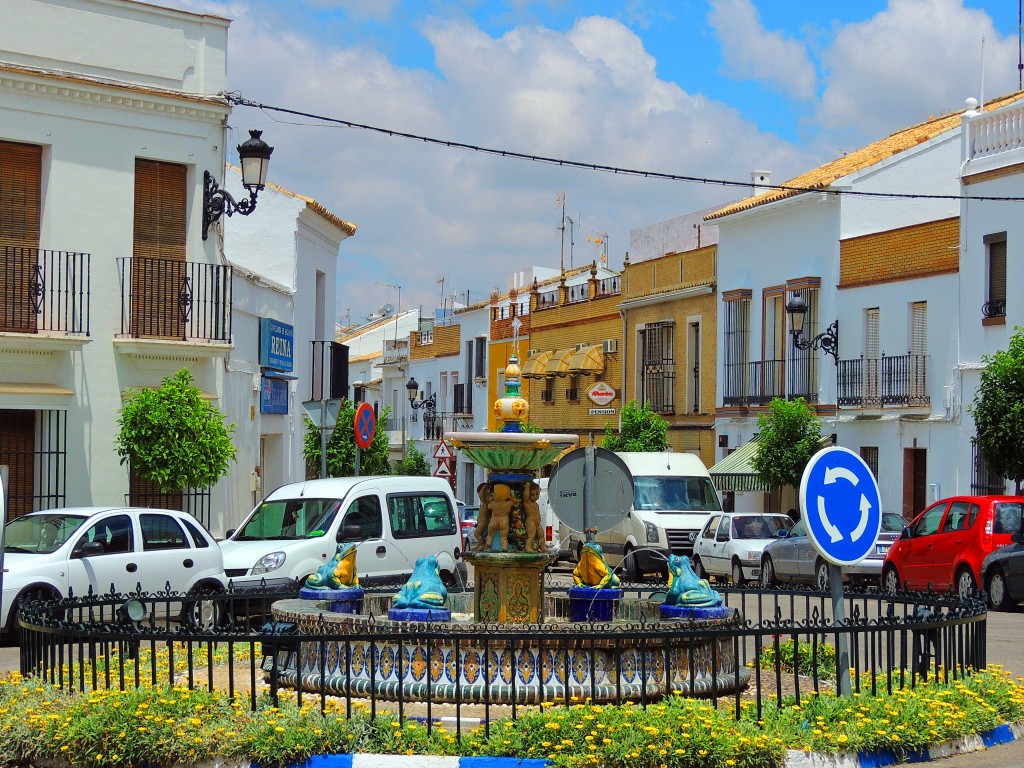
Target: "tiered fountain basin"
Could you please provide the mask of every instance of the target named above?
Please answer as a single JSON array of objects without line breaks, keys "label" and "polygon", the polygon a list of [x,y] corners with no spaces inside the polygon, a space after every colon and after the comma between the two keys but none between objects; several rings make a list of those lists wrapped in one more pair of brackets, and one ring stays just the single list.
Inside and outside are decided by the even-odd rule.
[{"label": "tiered fountain basin", "polygon": [[570,622],[567,596],[545,595],[545,614],[550,618],[538,625],[478,624],[473,621],[473,594],[448,594],[452,621],[424,623],[398,622],[387,619],[390,596],[366,596],[365,615],[330,613],[325,601],[283,600],[273,606],[274,620],[297,623],[299,634],[322,634],[323,640],[301,642],[296,665],[279,672],[280,683],[314,693],[371,697],[392,701],[428,700],[439,703],[537,704],[543,701],[590,700],[598,703],[651,700],[673,693],[698,697],[725,695],[747,685],[751,672],[737,664],[731,638],[708,632],[741,621],[734,609],[727,618],[672,620],[658,618],[659,602],[640,598],[623,598],[617,603],[613,620],[604,624]]}]

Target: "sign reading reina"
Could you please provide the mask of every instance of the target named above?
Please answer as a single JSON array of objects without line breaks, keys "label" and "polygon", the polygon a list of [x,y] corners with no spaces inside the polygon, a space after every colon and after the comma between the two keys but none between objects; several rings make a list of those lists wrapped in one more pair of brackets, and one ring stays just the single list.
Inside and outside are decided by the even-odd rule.
[{"label": "sign reading reina", "polygon": [[293,345],[294,333],[292,325],[268,318],[260,318],[260,367],[289,372],[293,370]]}]

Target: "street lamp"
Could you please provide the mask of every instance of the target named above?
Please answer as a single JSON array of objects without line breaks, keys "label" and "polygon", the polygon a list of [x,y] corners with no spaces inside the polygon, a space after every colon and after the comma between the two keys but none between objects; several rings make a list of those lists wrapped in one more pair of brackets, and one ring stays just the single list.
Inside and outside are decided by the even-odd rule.
[{"label": "street lamp", "polygon": [[210,171],[204,171],[203,227],[202,236],[203,240],[207,240],[209,227],[224,214],[231,216],[236,212],[242,215],[249,215],[256,206],[258,192],[265,187],[270,157],[274,149],[261,139],[262,131],[250,130],[250,138],[238,146],[237,150],[241,164],[242,184],[249,192],[249,198],[237,201],[225,190],[220,188]]},{"label": "street lamp", "polygon": [[807,304],[800,294],[794,293],[785,307],[790,319],[790,323],[794,346],[800,350],[820,349],[833,357],[836,366],[838,366],[837,350],[838,346],[838,320],[831,323],[825,331],[810,339],[802,338],[802,334],[807,311]]},{"label": "street lamp", "polygon": [[417,396],[419,386],[414,377],[411,377],[406,386],[409,393],[409,397],[410,407],[414,410],[425,408],[427,412],[425,418],[432,421],[436,410],[436,393],[432,394],[428,397],[418,401]]}]

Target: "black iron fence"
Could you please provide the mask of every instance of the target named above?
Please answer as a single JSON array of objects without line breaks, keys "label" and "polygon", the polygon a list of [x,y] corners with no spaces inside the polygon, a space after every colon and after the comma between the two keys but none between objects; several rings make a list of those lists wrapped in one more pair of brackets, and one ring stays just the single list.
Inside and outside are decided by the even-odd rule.
[{"label": "black iron fence", "polygon": [[121,296],[121,335],[136,338],[154,338],[227,343],[231,341],[232,293],[232,267],[225,265],[143,257],[118,258]]},{"label": "black iron fence", "polygon": [[928,355],[907,354],[898,356],[862,357],[854,359],[840,360],[838,364],[838,405],[843,406],[878,408],[888,406],[925,406],[930,404],[930,393],[928,387]]},{"label": "black iron fence", "polygon": [[[515,688],[545,668],[561,684],[541,687],[539,697],[567,707],[585,698],[651,703],[673,690],[672,679],[696,681],[695,666],[706,672],[699,685],[682,685],[688,694],[707,698],[739,715],[746,701],[759,708],[785,706],[837,685],[826,652],[847,645],[852,692],[875,696],[937,677],[948,682],[986,665],[986,611],[983,599],[926,593],[845,592],[846,622],[834,622],[830,593],[800,589],[768,591],[757,588],[718,587],[728,605],[740,613],[722,623],[661,621],[652,617],[665,592],[646,587],[628,587],[615,621],[572,623],[555,610],[539,625],[502,625],[392,622],[384,619],[395,588],[365,592],[363,619],[339,624],[336,615],[312,611],[303,622],[290,621],[281,606],[295,605],[296,590],[254,590],[202,595],[115,595],[23,603],[20,609],[21,671],[75,692],[162,684],[226,690],[255,706],[265,692],[276,705],[283,691],[326,709],[327,698],[340,699],[350,713],[355,705],[397,712],[399,718],[424,717],[428,726],[443,715],[471,725],[518,713],[539,702]],[[413,689],[371,677],[389,655],[395,665],[421,672]],[[497,683],[472,686],[453,669]],[[547,605],[556,605],[565,587],[551,586]],[[806,659],[795,669],[782,662],[785,657]],[[545,648],[545,656],[521,654],[528,648]],[[784,653],[787,643],[803,653]],[[506,699],[500,706],[495,691],[503,691]],[[538,666],[525,670],[523,658]]]},{"label": "black iron fence", "polygon": [[86,253],[49,250],[34,247],[0,246],[0,331],[23,333],[60,332],[70,335],[90,336],[90,254]]}]

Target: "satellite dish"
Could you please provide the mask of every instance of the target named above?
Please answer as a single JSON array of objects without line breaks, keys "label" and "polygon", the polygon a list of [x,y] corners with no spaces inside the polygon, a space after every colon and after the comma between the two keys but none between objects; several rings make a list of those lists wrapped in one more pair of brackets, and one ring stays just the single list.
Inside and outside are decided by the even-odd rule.
[{"label": "satellite dish", "polygon": [[381,316],[387,317],[393,314],[395,310],[394,306],[390,303],[386,303],[381,307],[379,311]]}]

